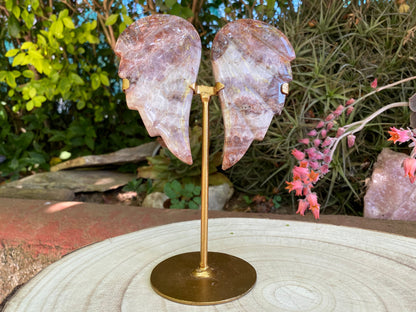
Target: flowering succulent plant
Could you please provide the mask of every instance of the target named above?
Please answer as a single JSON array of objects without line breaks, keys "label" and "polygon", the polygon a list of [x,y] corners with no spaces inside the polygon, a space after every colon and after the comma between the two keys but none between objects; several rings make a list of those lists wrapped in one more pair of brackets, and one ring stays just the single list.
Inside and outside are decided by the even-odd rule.
[{"label": "flowering succulent plant", "polygon": [[[307,133],[307,137],[300,139],[301,149],[292,149],[292,154],[299,163],[292,169],[293,181],[286,181],[286,189],[290,192],[295,191],[295,196],[303,196],[304,198],[298,200],[298,206],[297,213],[304,215],[306,210],[309,209],[317,220],[319,218],[320,210],[317,195],[312,189],[319,179],[329,172],[332,159],[338,144],[342,139],[347,138],[347,144],[350,149],[354,145],[356,138],[354,134],[364,128],[366,124],[386,110],[397,107],[409,106],[409,102],[398,102],[387,105],[373,113],[365,119],[342,126],[338,126],[336,119],[344,113],[348,115],[353,111],[354,105],[375,93],[394,86],[411,80],[416,79],[415,76],[378,88],[377,87],[377,78],[370,84],[374,90],[368,94],[356,100],[352,98],[346,101],[345,105],[340,105],[325,118],[319,121],[314,128]],[[411,183],[414,183],[416,179],[416,130],[406,129],[398,129],[391,127],[389,133],[391,136],[390,141],[403,143],[408,141],[412,141],[409,146],[413,148],[410,157],[403,162],[403,167],[405,172],[405,176],[409,177]]]}]

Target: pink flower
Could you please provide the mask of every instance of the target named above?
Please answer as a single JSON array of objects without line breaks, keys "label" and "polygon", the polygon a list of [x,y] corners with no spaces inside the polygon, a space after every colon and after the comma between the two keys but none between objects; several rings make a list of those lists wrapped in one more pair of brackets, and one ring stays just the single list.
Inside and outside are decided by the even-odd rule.
[{"label": "pink flower", "polygon": [[296,213],[298,213],[303,216],[304,216],[304,214],[309,205],[307,201],[303,200],[299,200],[298,207],[298,209]]},{"label": "pink flower", "polygon": [[327,134],[327,130],[323,129],[322,129],[320,133],[321,137],[324,138],[325,138]]},{"label": "pink flower", "polygon": [[318,148],[321,143],[321,140],[317,139],[316,138],[313,142],[316,148],[317,147]]},{"label": "pink flower", "polygon": [[345,133],[345,129],[342,127],[340,128],[338,128],[336,135],[337,138],[341,136]]},{"label": "pink flower", "polygon": [[416,159],[412,158],[406,158],[403,162],[403,167],[405,172],[405,176],[408,176],[410,180],[411,183],[414,183],[416,179],[415,175],[416,167]]},{"label": "pink flower", "polygon": [[395,128],[396,127],[391,127],[390,130],[392,130],[387,132],[391,135],[391,138],[388,139],[388,141],[393,141],[393,143],[399,142],[402,143],[407,141],[411,139],[411,136],[409,135],[410,131],[409,130],[405,130],[401,128],[400,130]]},{"label": "pink flower", "polygon": [[320,171],[322,175],[323,173],[323,175],[328,173],[329,171],[329,167],[328,165],[325,165],[321,166]]},{"label": "pink flower", "polygon": [[332,141],[332,138],[328,137],[324,140],[324,141],[321,146],[323,147],[327,147],[327,146],[331,145]]},{"label": "pink flower", "polygon": [[320,205],[317,200],[317,196],[316,193],[311,193],[306,196],[306,200],[307,200],[309,204],[309,208],[312,212],[315,218],[315,219],[319,219],[319,215]]},{"label": "pink flower", "polygon": [[339,105],[335,111],[332,113],[336,116],[340,116],[342,113],[344,109],[344,106],[343,105]]},{"label": "pink flower", "polygon": [[333,115],[332,113],[328,115],[325,120],[327,121],[331,121],[335,119],[334,113]]},{"label": "pink flower", "polygon": [[315,219],[319,219],[319,215],[320,211],[319,206],[318,209],[314,208],[315,209],[309,208],[312,210],[312,214],[313,214]]},{"label": "pink flower", "polygon": [[316,170],[320,167],[319,166],[318,162],[314,161],[310,161],[309,164],[310,168],[314,170]]},{"label": "pink flower", "polygon": [[354,103],[355,101],[355,99],[354,98],[350,98],[346,103],[346,106],[348,106]]},{"label": "pink flower", "polygon": [[312,181],[314,183],[316,183],[319,179],[319,173],[315,172],[312,169],[309,174],[308,175],[308,176],[311,182]]},{"label": "pink flower", "polygon": [[306,134],[309,136],[316,136],[317,135],[317,131],[315,129],[313,130],[312,130]]},{"label": "pink flower", "polygon": [[375,78],[371,84],[371,88],[375,89],[376,87],[377,89],[377,85],[378,83],[377,78]]},{"label": "pink flower", "polygon": [[300,166],[295,166],[292,171],[294,179],[300,179],[306,176],[308,176],[307,175],[309,171],[307,168]]},{"label": "pink flower", "polygon": [[334,125],[333,122],[329,122],[326,127],[326,128],[328,131],[332,129]]},{"label": "pink flower", "polygon": [[325,155],[323,159],[325,163],[329,164],[331,162],[331,158],[330,155],[326,155],[326,157]]},{"label": "pink flower", "polygon": [[356,137],[354,137],[356,136],[352,134],[347,136],[348,147],[351,148],[353,145],[354,147]]},{"label": "pink flower", "polygon": [[301,139],[297,142],[302,143],[308,145],[309,143],[309,139],[307,138],[303,138],[305,139]]},{"label": "pink flower", "polygon": [[312,160],[318,160],[323,158],[320,152],[315,149],[317,148],[307,148],[309,149],[305,149],[305,151],[307,154],[309,159]]},{"label": "pink flower", "polygon": [[303,182],[302,184],[301,180],[295,180],[292,182],[285,182],[288,184],[285,189],[287,189],[289,192],[294,191],[296,192],[296,196],[301,196],[302,194],[303,186]]},{"label": "pink flower", "polygon": [[305,158],[305,154],[304,153],[300,151],[295,148],[296,149],[291,150],[293,151],[291,152],[294,157],[299,161],[303,160]]},{"label": "pink flower", "polygon": [[321,120],[317,125],[316,128],[319,129],[323,127],[325,123],[323,123],[325,122]]},{"label": "pink flower", "polygon": [[354,109],[354,108],[355,107],[351,106],[347,108],[347,115],[350,115]]}]

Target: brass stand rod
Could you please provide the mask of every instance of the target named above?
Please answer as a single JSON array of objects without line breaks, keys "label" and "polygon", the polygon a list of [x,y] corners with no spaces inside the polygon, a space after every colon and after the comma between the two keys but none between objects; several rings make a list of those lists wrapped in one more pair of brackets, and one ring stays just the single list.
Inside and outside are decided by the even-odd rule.
[{"label": "brass stand rod", "polygon": [[200,95],[203,105],[203,109],[202,152],[201,184],[201,235],[200,258],[199,274],[207,271],[208,269],[208,217],[208,213],[209,171],[209,163],[208,159],[209,155],[209,111],[208,106],[211,95],[216,95],[225,86],[220,83],[216,83],[215,87],[191,85],[191,87],[195,93]]},{"label": "brass stand rod", "polygon": [[209,96],[204,98],[201,94],[201,98],[203,103],[203,109],[202,150],[202,157],[201,180],[201,245],[200,250],[201,254],[200,265],[200,270],[205,271],[208,267],[207,261],[208,247],[208,196],[209,178],[208,180],[209,172],[209,164],[208,160],[209,150],[209,109],[208,111]]}]

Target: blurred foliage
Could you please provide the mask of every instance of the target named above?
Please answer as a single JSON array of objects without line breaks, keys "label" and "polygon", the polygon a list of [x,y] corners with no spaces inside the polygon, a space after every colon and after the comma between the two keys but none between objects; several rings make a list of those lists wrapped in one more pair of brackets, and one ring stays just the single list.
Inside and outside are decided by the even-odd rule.
[{"label": "blurred foliage", "polygon": [[[295,160],[290,154],[291,149],[301,146],[298,142],[323,117],[350,98],[357,98],[370,92],[370,83],[377,77],[380,86],[408,77],[416,75],[416,61],[414,53],[416,46],[416,2],[407,1],[411,9],[406,13],[400,13],[394,1],[350,1],[310,1],[304,1],[297,12],[289,11],[277,20],[271,18],[270,22],[275,25],[287,35],[295,50],[297,57],[292,63],[293,77],[284,111],[274,119],[263,142],[255,142],[242,160],[232,168],[228,174],[231,180],[238,189],[255,194],[271,194],[274,187],[280,188],[283,204],[290,204],[295,208],[297,203],[295,198],[283,191],[285,181],[289,180]],[[386,132],[392,125],[407,127],[409,123],[409,109],[399,109],[384,113],[372,122],[367,128],[357,135],[356,146],[349,150],[345,144],[340,145],[332,163],[331,171],[319,183],[316,189],[322,202],[329,212],[362,214],[365,191],[365,181],[371,176],[372,168],[381,148],[393,146],[386,141]],[[338,121],[341,125],[362,119],[378,109],[390,103],[405,101],[415,92],[416,86],[414,81],[376,94],[360,103],[348,118],[342,118]]]},{"label": "blurred foliage", "polygon": [[201,191],[201,187],[191,183],[181,184],[178,180],[174,180],[169,182],[164,185],[164,193],[169,197],[168,208],[175,209],[187,209],[185,208],[194,209],[199,209],[201,202],[201,196],[200,198]]},{"label": "blurred foliage", "polygon": [[[169,183],[174,180],[184,185],[189,184],[200,185],[201,181],[202,147],[202,128],[198,126],[194,126],[190,131],[190,140],[191,152],[193,161],[193,165],[187,165],[174,156],[166,147],[163,147],[158,155],[147,158],[148,162],[148,166],[142,166],[138,168],[138,176],[142,178],[150,179],[154,180],[153,187],[155,191],[162,191],[167,183]],[[222,162],[221,153],[217,152],[218,153],[211,154],[209,160],[209,185],[218,185],[226,183],[231,184],[228,178],[222,173],[218,172],[218,168]]]},{"label": "blurred foliage", "polygon": [[[294,1],[256,0],[153,0],[113,1],[65,0],[0,0],[0,175],[8,179],[37,170],[48,170],[51,161],[68,152],[74,157],[89,154],[98,154],[140,144],[150,140],[137,113],[127,109],[117,73],[117,60],[112,50],[119,35],[131,21],[150,14],[167,13],[184,17],[194,24],[200,34],[204,48],[198,83],[213,85],[212,69],[209,59],[209,48],[217,31],[229,21],[244,18],[254,18],[273,24],[284,32],[292,43],[297,55],[293,63],[293,80],[284,112],[274,119],[263,142],[255,142],[241,161],[225,173],[237,189],[252,194],[265,194],[271,198],[275,189],[280,189],[281,205],[296,205],[295,198],[284,191],[284,181],[288,179],[295,162],[289,153],[321,117],[352,97],[357,98],[369,92],[371,81],[378,77],[379,86],[414,75],[416,71],[415,55],[416,5],[415,0],[408,0],[405,7],[393,1],[361,1],[305,0],[298,4]],[[330,172],[317,188],[320,197],[326,199],[326,206],[335,208],[336,212],[361,214],[364,184],[381,149],[388,146],[384,133],[390,126],[407,127],[409,116],[407,109],[383,114],[357,136],[355,148],[350,150],[343,146],[339,147]],[[360,119],[389,103],[408,100],[415,90],[414,81],[379,93],[360,104],[352,115],[338,122],[342,124]],[[213,97],[210,107],[211,161],[215,168],[223,143],[223,127],[219,101]],[[196,167],[186,168],[163,148],[160,157],[167,161],[165,174],[176,173],[166,181],[189,175]],[[199,102],[196,98],[191,113],[191,126],[200,125],[201,113]]]}]

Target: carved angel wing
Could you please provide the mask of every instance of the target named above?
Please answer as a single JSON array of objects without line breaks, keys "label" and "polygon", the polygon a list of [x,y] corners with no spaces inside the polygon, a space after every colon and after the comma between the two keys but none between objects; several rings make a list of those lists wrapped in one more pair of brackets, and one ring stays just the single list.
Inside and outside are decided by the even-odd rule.
[{"label": "carved angel wing", "polygon": [[290,61],[295,58],[295,53],[288,39],[276,28],[260,21],[243,19],[227,24],[218,32],[213,42],[211,57],[215,79],[226,86],[219,93],[224,122],[225,134],[223,163],[222,168],[226,169],[238,162],[245,153],[254,139],[263,140],[274,114],[280,113],[284,105],[286,92],[281,89],[284,84],[292,80]]},{"label": "carved angel wing", "polygon": [[190,85],[196,82],[201,56],[201,44],[199,36],[193,25],[180,17],[169,15],[153,15],[141,19],[130,25],[118,38],[115,48],[115,53],[120,57],[119,76],[128,80],[128,86],[125,90],[127,103],[130,109],[138,110],[149,134],[153,136],[161,136],[168,148],[174,155],[187,164],[192,164],[192,159],[189,138],[189,116],[193,92]]}]

